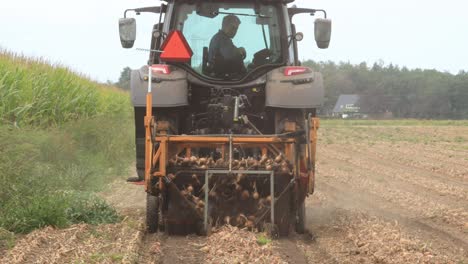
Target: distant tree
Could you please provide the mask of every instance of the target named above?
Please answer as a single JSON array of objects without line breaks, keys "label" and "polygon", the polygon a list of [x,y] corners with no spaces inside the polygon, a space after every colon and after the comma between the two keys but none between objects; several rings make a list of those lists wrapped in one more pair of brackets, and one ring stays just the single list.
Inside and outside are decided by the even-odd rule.
[{"label": "distant tree", "polygon": [[444,118],[463,119],[468,119],[468,73],[462,70],[455,75],[447,72],[440,72],[436,70],[412,69],[391,64],[386,65],[381,59],[369,67],[365,62],[355,65],[345,62],[336,63],[331,61],[324,62],[304,61],[302,64],[322,73],[325,81],[325,102],[321,112],[326,113],[331,112],[340,94],[357,94],[361,96],[360,104],[363,111],[373,113],[392,112],[395,117],[402,118],[427,118],[440,119]]},{"label": "distant tree", "polygon": [[121,88],[125,90],[130,90],[130,80],[131,68],[129,67],[125,67],[121,72],[120,78],[119,79],[117,83],[115,83],[116,86]]}]

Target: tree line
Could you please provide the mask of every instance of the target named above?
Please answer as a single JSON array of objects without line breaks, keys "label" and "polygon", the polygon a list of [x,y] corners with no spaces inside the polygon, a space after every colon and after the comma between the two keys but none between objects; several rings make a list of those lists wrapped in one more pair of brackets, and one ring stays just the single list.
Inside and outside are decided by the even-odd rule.
[{"label": "tree line", "polygon": [[348,63],[318,62],[308,60],[302,63],[324,74],[326,101],[321,113],[327,114],[331,112],[340,94],[358,94],[361,98],[359,102],[362,112],[369,113],[375,113],[392,112],[394,117],[399,118],[458,119],[468,119],[468,73],[463,71],[456,74],[434,70],[410,69],[393,65],[394,64],[384,65],[383,61],[369,66],[364,62],[358,65]]}]

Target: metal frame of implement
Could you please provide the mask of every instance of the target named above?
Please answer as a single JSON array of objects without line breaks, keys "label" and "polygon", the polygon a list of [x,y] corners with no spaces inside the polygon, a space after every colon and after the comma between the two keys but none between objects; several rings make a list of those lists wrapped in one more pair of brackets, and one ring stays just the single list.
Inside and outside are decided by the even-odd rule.
[{"label": "metal frame of implement", "polygon": [[[270,175],[271,184],[270,189],[272,197],[271,202],[271,221],[274,225],[274,206],[275,202],[274,191],[274,171],[257,170],[253,171],[242,170],[244,171],[232,170],[232,151],[234,145],[245,145],[261,148],[263,154],[267,154],[271,146],[276,146],[283,145],[284,153],[287,159],[293,160],[294,155],[294,145],[297,143],[295,138],[283,138],[273,135],[248,136],[244,135],[212,135],[190,136],[168,135],[163,132],[159,135],[154,136],[152,132],[154,128],[155,122],[152,111],[152,65],[148,66],[148,90],[146,98],[146,115],[144,119],[146,136],[145,137],[145,191],[150,192],[153,177],[159,178],[159,187],[162,191],[164,187],[163,180],[166,175],[166,166],[168,158],[169,143],[177,148],[177,154],[186,149],[186,156],[191,156],[191,147],[220,147],[222,158],[225,157],[226,147],[229,147],[229,170],[213,170],[207,169],[205,173],[205,186],[208,186],[208,182],[209,177],[215,174],[244,173],[245,174]],[[317,138],[317,130],[319,127],[319,118],[312,118],[310,116],[306,119],[309,127],[306,131],[308,140],[306,151],[306,156],[309,173],[312,172],[309,177],[308,188],[309,193],[313,192],[314,179],[313,170],[309,165],[315,165],[316,146]],[[208,187],[205,190],[204,225],[205,231],[208,226]],[[158,150],[154,153],[154,142],[159,144]],[[159,168],[155,167],[159,161]]]}]

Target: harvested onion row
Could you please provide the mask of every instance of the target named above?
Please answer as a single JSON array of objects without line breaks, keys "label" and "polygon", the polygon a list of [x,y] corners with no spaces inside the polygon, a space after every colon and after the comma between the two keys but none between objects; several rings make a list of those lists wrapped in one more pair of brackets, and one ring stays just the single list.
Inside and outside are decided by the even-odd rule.
[{"label": "harvested onion row", "polygon": [[[211,179],[209,192],[210,206],[210,216],[216,225],[220,225],[229,224],[234,226],[252,229],[256,227],[256,221],[261,214],[271,206],[271,197],[269,191],[269,184],[262,183],[263,190],[258,188],[258,184],[262,182],[255,177],[249,177],[244,173],[240,172],[227,177],[222,177]],[[263,156],[259,160],[252,158],[245,158],[238,160],[232,160],[233,170],[251,170],[274,169],[282,173],[291,174],[291,165],[281,154],[273,159]],[[204,191],[205,185],[201,186],[203,182],[195,172],[188,181],[184,181],[180,192],[194,207],[200,216],[204,215],[205,204],[204,199]],[[169,162],[173,166],[189,167],[193,169],[220,168],[227,166],[228,163],[220,159],[215,161],[210,158],[198,158],[194,156],[188,158],[184,158],[176,157]],[[167,175],[172,180],[176,179],[174,174]]]},{"label": "harvested onion row", "polygon": [[[274,170],[275,172],[279,172],[287,174],[291,174],[293,166],[290,163],[281,153],[274,158],[270,158],[266,155],[264,155],[259,159],[251,157],[239,159],[232,160],[232,170]],[[229,162],[222,159],[215,160],[210,157],[209,158],[192,156],[190,157],[183,157],[175,156],[169,160],[169,166],[189,167],[195,169],[223,168],[229,167]]]}]

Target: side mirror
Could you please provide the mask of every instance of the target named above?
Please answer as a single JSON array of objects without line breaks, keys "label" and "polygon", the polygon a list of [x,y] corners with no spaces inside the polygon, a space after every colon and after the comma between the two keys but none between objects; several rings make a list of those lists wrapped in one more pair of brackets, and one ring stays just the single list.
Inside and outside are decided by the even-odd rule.
[{"label": "side mirror", "polygon": [[123,18],[119,19],[119,31],[121,44],[123,48],[132,48],[134,44],[136,37],[136,20],[133,18]]},{"label": "side mirror", "polygon": [[315,32],[315,38],[318,48],[323,49],[329,48],[328,47],[330,42],[331,36],[331,20],[329,19],[325,19],[319,18],[315,20],[315,29],[314,34]]}]

